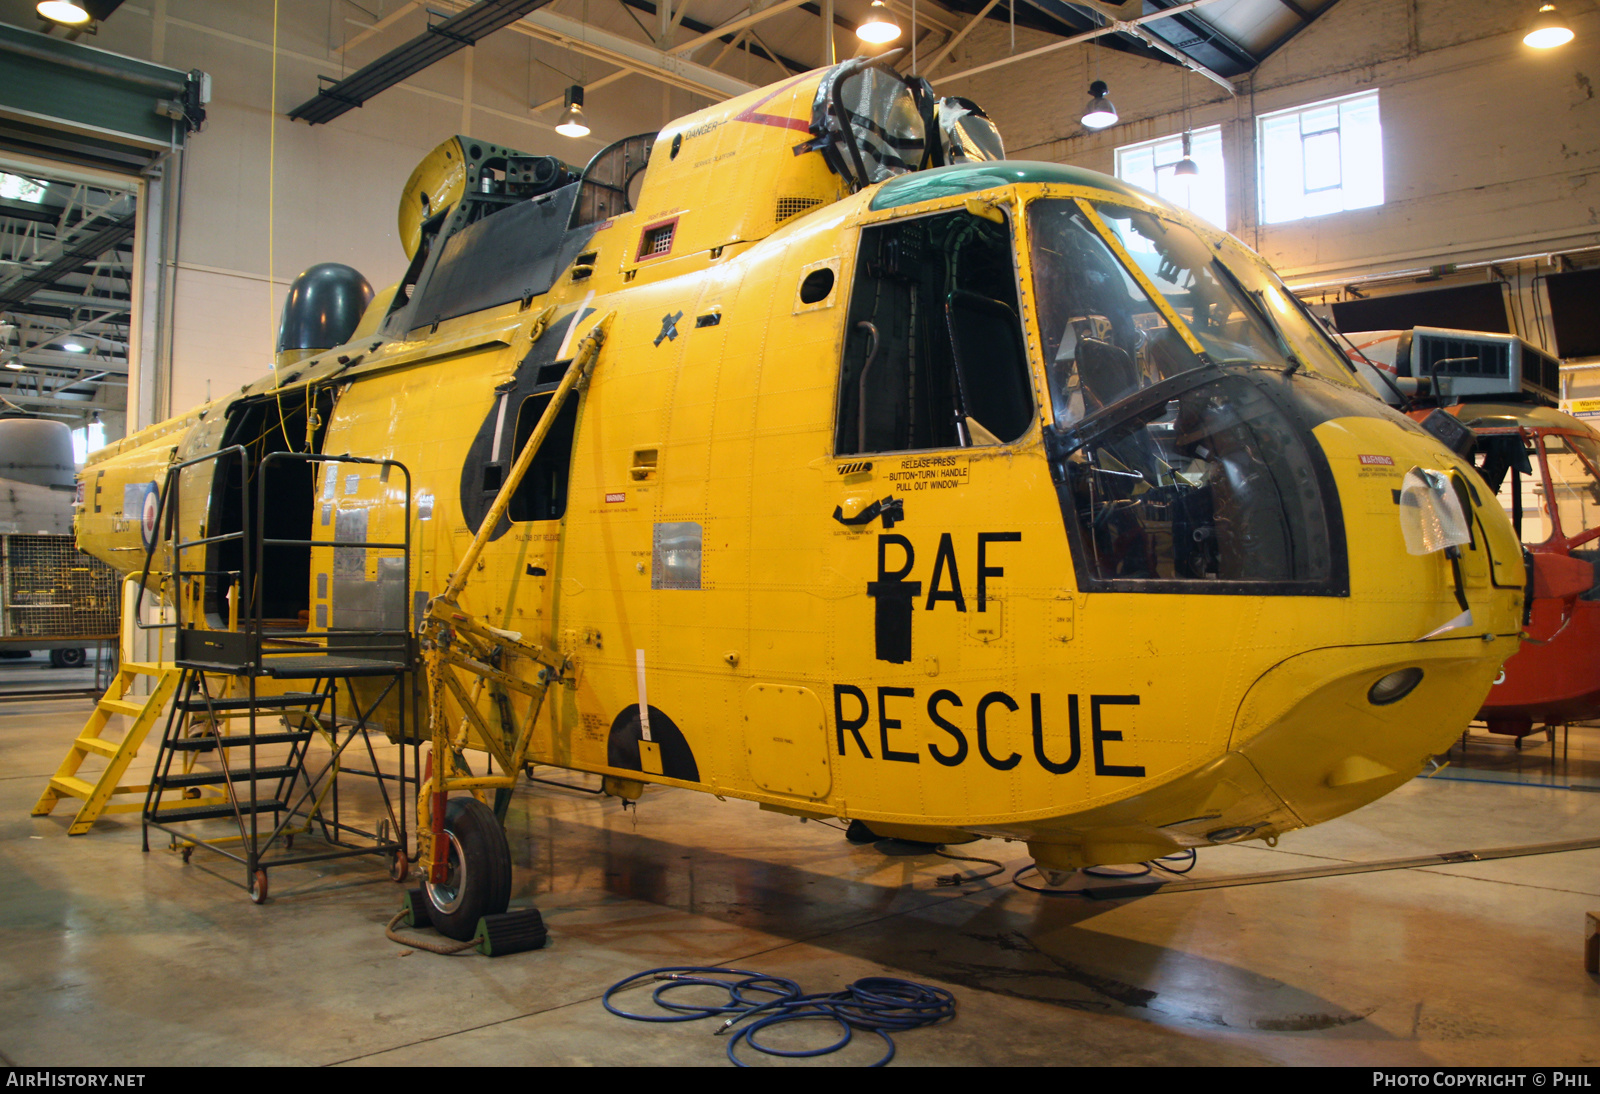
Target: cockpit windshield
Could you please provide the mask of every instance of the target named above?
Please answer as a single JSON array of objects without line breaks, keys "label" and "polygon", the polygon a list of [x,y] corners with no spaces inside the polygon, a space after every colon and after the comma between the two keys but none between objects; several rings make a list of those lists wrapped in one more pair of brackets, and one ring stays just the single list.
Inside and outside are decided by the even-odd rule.
[{"label": "cockpit windshield", "polygon": [[[1174,222],[1125,206],[1045,198],[1029,205],[1030,242],[1036,301],[1057,425],[1066,427],[1149,386],[1207,363],[1269,366],[1288,370],[1293,359],[1258,307],[1193,231]],[[1130,269],[1102,233],[1102,228],[1132,264]]]},{"label": "cockpit windshield", "polygon": [[1211,249],[1198,235],[1184,225],[1148,212],[1097,201],[1092,206],[1146,278],[1175,310],[1216,363],[1286,368],[1293,358],[1254,300],[1244,290]]},{"label": "cockpit windshield", "polygon": [[1591,438],[1573,435],[1545,434],[1543,441],[1553,497],[1562,535],[1570,541],[1600,528],[1600,482],[1597,478],[1595,468],[1600,466],[1600,444]]}]

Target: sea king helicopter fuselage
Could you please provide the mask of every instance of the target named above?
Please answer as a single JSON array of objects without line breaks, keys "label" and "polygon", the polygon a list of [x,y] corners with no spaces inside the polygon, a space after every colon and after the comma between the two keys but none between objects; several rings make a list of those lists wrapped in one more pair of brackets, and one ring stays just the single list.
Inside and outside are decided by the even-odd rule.
[{"label": "sea king helicopter fuselage", "polygon": [[[410,542],[408,567],[356,550],[265,547],[253,570],[221,549],[174,593],[194,634],[225,646],[231,628],[282,621],[278,638],[313,642],[365,621],[419,636],[432,752],[418,843],[435,909],[461,906],[485,837],[463,792],[508,787],[529,762],[594,773],[625,798],[654,783],[750,800],[784,813],[863,820],[876,834],[943,842],[1014,837],[1054,871],[1276,834],[1342,814],[1403,784],[1466,725],[1518,638],[1525,571],[1510,523],[1467,462],[1376,398],[1263,262],[1235,240],[1158,199],[1098,173],[1005,159],[982,113],[868,61],[851,61],[751,93],[602,151],[582,172],[461,137],[443,144],[407,183],[400,224],[414,261],[396,291],[379,294],[345,344],[288,362],[260,384],[105,450],[87,467],[83,544],[128,569],[148,536],[153,575],[173,570],[171,542],[213,539],[246,519],[301,529],[317,542]],[[112,511],[126,483],[166,482],[166,468],[236,444],[258,463],[279,449],[323,458],[245,503],[202,460],[184,472],[175,528]],[[466,748],[488,753],[471,777],[445,758]],[[1453,550],[1428,532],[1452,521],[1470,531]]]}]

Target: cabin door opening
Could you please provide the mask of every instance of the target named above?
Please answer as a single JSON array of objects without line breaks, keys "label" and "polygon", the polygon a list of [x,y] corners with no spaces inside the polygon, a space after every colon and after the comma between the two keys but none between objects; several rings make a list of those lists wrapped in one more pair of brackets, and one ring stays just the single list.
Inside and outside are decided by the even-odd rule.
[{"label": "cabin door opening", "polygon": [[[240,584],[246,548],[254,552],[256,539],[310,540],[312,536],[316,463],[282,458],[267,465],[264,503],[261,490],[262,460],[275,452],[320,452],[334,401],[332,390],[320,389],[311,396],[304,389],[233,403],[220,448],[243,447],[245,455],[221,455],[213,480],[206,537],[234,536],[207,546],[205,610],[210,626],[227,629],[234,614],[229,595],[238,596],[237,620],[253,619],[258,603],[264,627],[305,630],[309,626],[311,553],[310,546],[265,545],[260,564],[254,567],[253,588],[242,593],[231,592]],[[314,405],[316,415],[308,438],[307,419]],[[236,534],[245,531],[247,510],[250,543]]]},{"label": "cabin door opening", "polygon": [[996,445],[1019,440],[1036,418],[1020,314],[1010,225],[962,210],[871,226],[863,230],[841,368],[835,456]]}]

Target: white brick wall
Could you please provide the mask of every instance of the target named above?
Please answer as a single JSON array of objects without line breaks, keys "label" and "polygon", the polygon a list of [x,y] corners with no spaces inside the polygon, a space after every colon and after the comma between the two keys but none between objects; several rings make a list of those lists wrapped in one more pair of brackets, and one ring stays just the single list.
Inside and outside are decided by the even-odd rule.
[{"label": "white brick wall", "polygon": [[[1499,0],[1342,0],[1242,81],[1236,100],[1204,77],[1188,75],[1192,126],[1222,123],[1229,170],[1229,229],[1259,249],[1292,282],[1314,282],[1379,272],[1600,245],[1600,51],[1600,9],[1571,12],[1578,40],[1554,52],[1529,50],[1519,41],[1529,5]],[[935,75],[939,92],[972,97],[995,117],[1012,156],[1066,162],[1110,173],[1115,146],[1181,131],[1184,74],[1176,67],[1137,59],[1102,48],[1076,47],[953,82],[941,78],[1008,52],[1007,28],[994,24],[974,33]],[[1272,227],[1258,226],[1253,175],[1253,115],[1375,87],[1382,91],[1387,202],[1385,206]],[[1098,134],[1086,132],[1077,120],[1092,78],[1091,57],[1119,109],[1122,123]],[[1047,35],[1018,30],[1018,52],[1049,42]]]}]

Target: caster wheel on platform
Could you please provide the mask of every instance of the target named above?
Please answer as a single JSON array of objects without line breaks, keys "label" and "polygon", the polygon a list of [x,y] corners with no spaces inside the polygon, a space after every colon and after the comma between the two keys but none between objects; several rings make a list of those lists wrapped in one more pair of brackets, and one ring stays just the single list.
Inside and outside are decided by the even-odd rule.
[{"label": "caster wheel on platform", "polygon": [[183,847],[180,852],[183,863],[188,864],[191,860],[193,849],[193,845]]},{"label": "caster wheel on platform", "polygon": [[402,884],[408,880],[410,872],[410,865],[409,860],[404,850],[399,850],[392,855],[390,861],[390,877],[394,882]]},{"label": "caster wheel on platform", "polygon": [[285,835],[285,851],[292,851],[294,843],[294,833],[289,833]]},{"label": "caster wheel on platform", "polygon": [[447,878],[441,885],[426,880],[424,887],[434,928],[447,937],[461,941],[471,939],[482,916],[502,914],[508,908],[512,876],[509,846],[503,829],[489,806],[470,797],[456,797],[447,802],[443,832],[436,833],[436,845],[447,850]]},{"label": "caster wheel on platform", "polygon": [[251,901],[256,904],[264,904],[268,898],[268,875],[264,869],[258,869],[254,875],[252,884],[249,891]]}]

